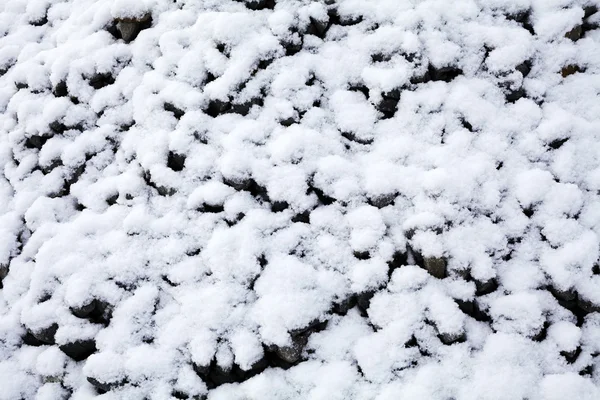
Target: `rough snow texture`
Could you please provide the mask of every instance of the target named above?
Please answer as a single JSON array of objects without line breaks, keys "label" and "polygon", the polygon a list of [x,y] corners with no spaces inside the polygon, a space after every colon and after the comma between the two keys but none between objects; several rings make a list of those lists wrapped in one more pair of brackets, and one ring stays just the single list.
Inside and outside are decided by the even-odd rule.
[{"label": "rough snow texture", "polygon": [[600,17],[598,0],[318,0],[9,0],[0,6],[0,399],[211,399],[596,400],[600,398]]}]

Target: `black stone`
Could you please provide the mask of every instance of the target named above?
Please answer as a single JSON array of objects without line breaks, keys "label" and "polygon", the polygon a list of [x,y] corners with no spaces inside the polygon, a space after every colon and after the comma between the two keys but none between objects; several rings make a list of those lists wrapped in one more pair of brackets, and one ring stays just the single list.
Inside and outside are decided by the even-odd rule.
[{"label": "black stone", "polygon": [[35,332],[31,331],[30,332],[35,339],[46,344],[55,344],[55,335],[58,329],[58,324],[54,323],[48,327],[47,327]]},{"label": "black stone", "polygon": [[[247,8],[254,11],[259,10],[270,9],[274,9],[276,2],[275,0],[247,0],[243,1],[246,7]],[[238,1],[242,1],[243,0],[236,0]]]},{"label": "black stone", "polygon": [[505,96],[506,101],[509,103],[513,103],[522,98],[526,96],[526,92],[524,88],[523,89],[522,87],[515,90],[507,90]]},{"label": "black stone", "polygon": [[57,97],[64,97],[68,96],[68,89],[66,81],[60,81],[56,86],[53,91],[54,96]]},{"label": "black stone", "polygon": [[130,43],[131,41],[135,40],[141,31],[150,28],[152,25],[152,18],[150,14],[146,14],[146,15],[140,18],[134,19],[118,19],[113,22],[113,27],[108,28],[109,32],[117,39],[123,39],[126,43]]},{"label": "black stone", "polygon": [[522,63],[518,65],[517,65],[515,69],[521,73],[523,77],[527,77],[531,71],[532,65],[531,61],[527,60]]},{"label": "black stone", "polygon": [[85,318],[87,317],[95,310],[96,306],[96,300],[93,300],[79,307],[71,307],[70,310],[73,315],[79,318]]},{"label": "black stone", "polygon": [[364,251],[360,252],[358,251],[354,251],[353,256],[354,254],[354,257],[360,260],[368,260],[372,257],[371,256],[369,251]]},{"label": "black stone", "polygon": [[339,315],[346,315],[350,309],[351,309],[356,306],[357,302],[357,300],[356,296],[351,296],[341,301],[335,302],[332,307],[332,312]]},{"label": "black stone", "polygon": [[219,213],[224,211],[224,206],[222,205],[213,205],[205,203],[198,209],[198,211],[208,213]]},{"label": "black stone", "polygon": [[289,207],[289,204],[287,202],[283,201],[276,201],[272,203],[271,207],[271,211],[274,212],[281,212],[285,210]]},{"label": "black stone", "polygon": [[34,135],[26,139],[24,144],[26,148],[32,149],[36,149],[40,150],[43,146],[51,137],[52,136],[43,135],[45,136],[38,135]]},{"label": "black stone", "polygon": [[313,185],[309,185],[309,193],[314,193],[317,197],[320,202],[324,205],[330,205],[334,203],[336,199],[327,195],[319,188]]},{"label": "black stone", "polygon": [[59,347],[60,350],[75,361],[81,361],[87,359],[89,356],[97,351],[95,340],[91,339],[85,340],[78,340],[74,342],[67,343],[60,346]]},{"label": "black stone", "polygon": [[460,75],[462,75],[463,71],[457,67],[451,66],[447,66],[439,68],[435,68],[434,66],[430,64],[428,71],[432,81],[439,81],[450,82]]},{"label": "black stone", "polygon": [[39,340],[28,331],[22,337],[23,343],[30,346],[38,347],[47,344]]},{"label": "black stone", "polygon": [[292,217],[291,221],[295,223],[307,223],[307,225],[310,221],[310,211],[308,210],[305,211],[296,215]]},{"label": "black stone", "polygon": [[307,30],[307,34],[311,34],[316,36],[320,38],[324,38],[328,29],[330,25],[327,21],[323,21],[310,17],[310,22]]},{"label": "black stone", "polygon": [[483,282],[476,280],[475,279],[476,292],[476,296],[481,296],[489,294],[497,290],[498,286],[497,280],[494,278],[492,278],[487,281]]},{"label": "black stone", "polygon": [[583,32],[583,28],[582,25],[578,25],[574,27],[564,35],[565,37],[566,38],[575,41],[579,40],[582,36]]},{"label": "black stone", "polygon": [[186,156],[181,154],[178,154],[173,152],[169,152],[167,160],[167,167],[176,172],[179,172],[183,170],[185,166]]},{"label": "black stone", "polygon": [[363,313],[366,313],[370,305],[371,300],[373,297],[375,293],[375,291],[368,291],[360,293],[358,293],[356,298],[357,304],[360,309]]},{"label": "black stone", "polygon": [[555,150],[558,149],[570,139],[568,138],[564,138],[562,139],[558,139],[554,140],[548,144],[549,147]]},{"label": "black stone", "polygon": [[180,118],[184,116],[185,112],[171,103],[167,102],[168,103],[164,103],[163,108],[165,111],[170,112],[174,115],[175,118],[179,120]]},{"label": "black stone", "polygon": [[577,359],[581,353],[582,351],[581,347],[578,347],[574,350],[569,352],[565,351],[561,351],[560,353],[566,360],[569,364],[573,364]]},{"label": "black stone", "polygon": [[115,80],[114,76],[112,74],[108,73],[96,73],[89,79],[89,83],[93,88],[97,90],[113,84],[114,84]]},{"label": "black stone", "polygon": [[211,100],[208,105],[207,110],[206,108],[205,113],[214,118],[222,114],[229,112],[231,109],[231,103],[227,102],[224,102],[220,100]]},{"label": "black stone", "polygon": [[368,145],[373,143],[373,139],[363,139],[358,137],[352,133],[350,132],[343,132],[342,131],[341,136],[350,141],[360,144],[364,145]]}]

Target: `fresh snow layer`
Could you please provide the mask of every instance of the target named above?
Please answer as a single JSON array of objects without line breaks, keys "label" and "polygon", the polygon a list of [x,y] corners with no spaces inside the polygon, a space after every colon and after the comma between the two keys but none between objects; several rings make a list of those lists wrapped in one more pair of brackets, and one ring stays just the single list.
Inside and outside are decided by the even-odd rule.
[{"label": "fresh snow layer", "polygon": [[0,400],[38,399],[157,399],[531,400],[600,400],[600,1],[591,0],[5,0],[0,7]]}]

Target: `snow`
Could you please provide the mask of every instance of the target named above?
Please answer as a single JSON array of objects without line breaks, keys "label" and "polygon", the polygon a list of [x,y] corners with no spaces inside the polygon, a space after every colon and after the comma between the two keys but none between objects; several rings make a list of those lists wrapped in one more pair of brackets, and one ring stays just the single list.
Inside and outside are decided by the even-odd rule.
[{"label": "snow", "polygon": [[462,0],[458,1],[336,0],[15,0],[0,3],[0,374],[4,379],[0,399],[298,399],[583,400],[600,398],[600,79],[600,3],[596,0]]}]

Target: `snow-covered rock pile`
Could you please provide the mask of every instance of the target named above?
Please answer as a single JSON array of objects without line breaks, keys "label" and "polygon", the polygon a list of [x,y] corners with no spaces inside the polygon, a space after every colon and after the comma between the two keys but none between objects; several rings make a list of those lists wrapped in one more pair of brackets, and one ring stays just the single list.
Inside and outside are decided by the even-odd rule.
[{"label": "snow-covered rock pile", "polygon": [[600,395],[600,2],[592,0],[40,0],[0,1],[0,369],[0,399],[281,399],[598,400]]}]

